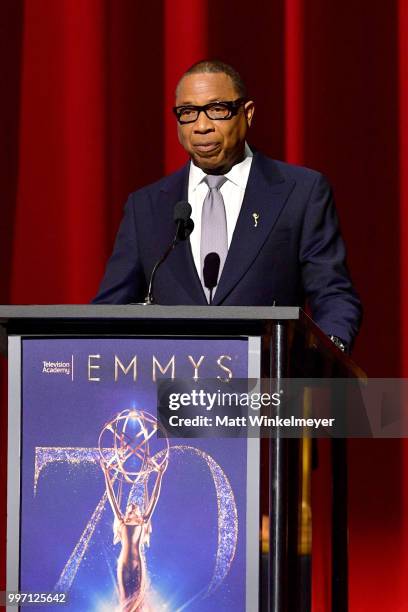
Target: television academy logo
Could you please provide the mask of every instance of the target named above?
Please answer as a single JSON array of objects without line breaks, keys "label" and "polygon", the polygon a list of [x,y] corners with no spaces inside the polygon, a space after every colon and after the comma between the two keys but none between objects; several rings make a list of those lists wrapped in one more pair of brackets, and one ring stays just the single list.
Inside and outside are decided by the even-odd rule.
[{"label": "television academy logo", "polygon": [[52,361],[42,360],[42,374],[48,374],[66,375],[71,377],[71,380],[73,380],[74,369],[73,365],[73,354],[70,361]]}]

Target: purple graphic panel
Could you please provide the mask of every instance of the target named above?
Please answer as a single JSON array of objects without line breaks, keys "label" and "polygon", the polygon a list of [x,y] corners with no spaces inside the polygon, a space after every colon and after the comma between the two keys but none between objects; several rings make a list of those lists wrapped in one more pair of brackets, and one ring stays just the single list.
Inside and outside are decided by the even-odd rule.
[{"label": "purple graphic panel", "polygon": [[247,443],[245,439],[168,439],[156,437],[156,381],[166,377],[189,378],[219,378],[222,389],[227,378],[246,378],[248,369],[248,342],[244,339],[191,340],[187,339],[29,339],[23,341],[23,369],[20,591],[66,592],[67,605],[48,606],[48,610],[91,611],[132,610],[174,612],[188,609],[195,612],[245,610]]}]

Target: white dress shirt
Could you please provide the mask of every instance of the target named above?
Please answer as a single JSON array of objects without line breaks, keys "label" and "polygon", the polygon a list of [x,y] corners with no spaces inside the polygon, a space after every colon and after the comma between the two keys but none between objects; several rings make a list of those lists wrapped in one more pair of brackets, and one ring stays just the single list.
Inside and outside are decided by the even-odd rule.
[{"label": "white dress shirt", "polygon": [[[234,165],[229,172],[224,175],[228,180],[221,186],[220,191],[223,197],[226,211],[228,242],[228,249],[230,245],[242,204],[248,179],[253,155],[247,143],[245,146],[245,157],[243,161]],[[192,208],[192,213],[191,217],[194,223],[194,230],[190,236],[190,240],[194,261],[199,275],[201,278],[200,268],[201,215],[203,203],[208,191],[208,186],[204,181],[206,173],[192,162],[190,162],[189,180],[188,187],[188,200]]]}]

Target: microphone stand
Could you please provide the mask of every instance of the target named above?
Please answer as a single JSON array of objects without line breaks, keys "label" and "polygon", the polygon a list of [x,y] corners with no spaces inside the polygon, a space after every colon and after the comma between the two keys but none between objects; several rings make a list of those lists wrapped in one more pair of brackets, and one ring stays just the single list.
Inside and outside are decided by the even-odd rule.
[{"label": "microphone stand", "polygon": [[154,305],[153,290],[153,285],[156,273],[159,267],[166,259],[170,253],[180,241],[179,238],[180,233],[183,226],[183,221],[179,219],[177,227],[176,233],[173,240],[166,250],[162,256],[156,263],[152,271],[148,288],[148,292],[144,301],[142,305]]}]

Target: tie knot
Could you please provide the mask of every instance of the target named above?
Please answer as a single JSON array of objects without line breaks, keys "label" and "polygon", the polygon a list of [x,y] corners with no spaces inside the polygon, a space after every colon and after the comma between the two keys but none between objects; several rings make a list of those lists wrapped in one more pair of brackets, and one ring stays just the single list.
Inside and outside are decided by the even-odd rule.
[{"label": "tie knot", "polygon": [[205,181],[208,185],[211,190],[214,189],[220,189],[222,185],[226,182],[227,178],[225,176],[221,175],[207,175],[205,179]]}]

